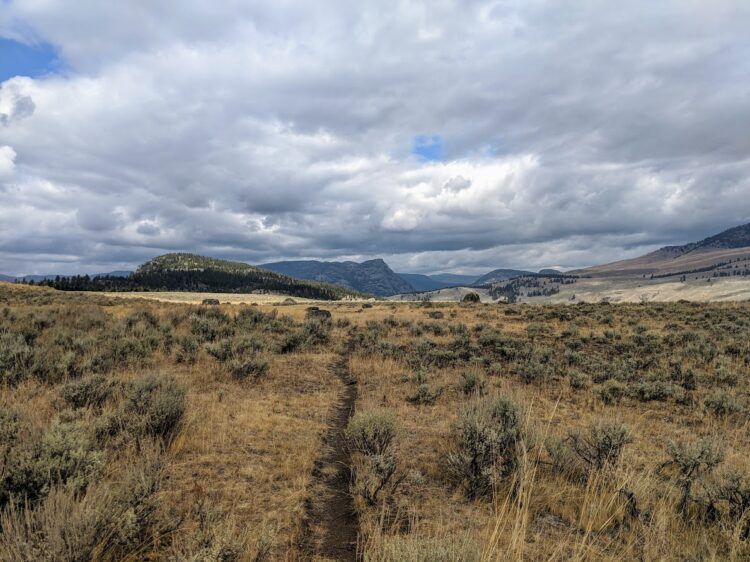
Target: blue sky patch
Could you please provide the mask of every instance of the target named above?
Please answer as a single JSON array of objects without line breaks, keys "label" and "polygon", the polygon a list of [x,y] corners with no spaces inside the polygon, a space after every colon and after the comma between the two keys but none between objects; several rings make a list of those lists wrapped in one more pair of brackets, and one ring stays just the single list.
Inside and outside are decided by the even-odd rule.
[{"label": "blue sky patch", "polygon": [[52,45],[45,43],[33,45],[28,45],[8,39],[0,38],[0,82],[16,76],[36,77],[59,71],[62,65],[55,49]]},{"label": "blue sky patch", "polygon": [[438,161],[442,159],[443,155],[443,140],[441,136],[437,135],[419,135],[414,138],[412,153],[427,161]]}]

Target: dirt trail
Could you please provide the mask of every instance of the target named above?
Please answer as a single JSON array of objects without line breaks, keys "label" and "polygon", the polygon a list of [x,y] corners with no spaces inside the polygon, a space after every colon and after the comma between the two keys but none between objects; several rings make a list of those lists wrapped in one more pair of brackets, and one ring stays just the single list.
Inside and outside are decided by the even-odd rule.
[{"label": "dirt trail", "polygon": [[358,533],[358,520],[349,490],[350,476],[350,457],[345,444],[344,431],[354,411],[357,394],[357,386],[348,369],[348,354],[346,350],[333,366],[334,373],[343,382],[343,388],[338,401],[331,414],[331,424],[323,443],[324,449],[314,468],[310,499],[307,506],[307,520],[305,536],[305,550],[317,559],[355,562]]}]

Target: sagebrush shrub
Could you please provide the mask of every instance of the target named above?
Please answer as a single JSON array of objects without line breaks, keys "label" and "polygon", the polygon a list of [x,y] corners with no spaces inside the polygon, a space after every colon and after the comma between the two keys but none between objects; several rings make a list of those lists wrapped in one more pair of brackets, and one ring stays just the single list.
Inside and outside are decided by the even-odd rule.
[{"label": "sagebrush shrub", "polygon": [[460,388],[465,395],[470,395],[474,394],[483,395],[486,390],[486,381],[482,376],[474,372],[465,372],[461,374]]},{"label": "sagebrush shrub", "polygon": [[695,480],[713,471],[724,459],[724,446],[717,439],[710,437],[706,437],[690,442],[669,440],[667,444],[667,453],[670,458],[660,466],[659,473],[668,468],[673,469],[676,473],[676,477],[682,492],[679,504],[679,511],[684,512],[692,498],[691,493]]},{"label": "sagebrush shrub", "polygon": [[390,449],[397,435],[398,427],[395,414],[389,410],[374,410],[355,414],[349,422],[345,431],[345,436],[350,450],[367,455],[380,455]]},{"label": "sagebrush shrub", "polygon": [[579,371],[574,371],[569,374],[569,383],[571,388],[575,390],[586,390],[592,386],[592,381],[590,376],[586,374]]},{"label": "sagebrush shrub", "polygon": [[616,422],[599,422],[589,426],[586,430],[578,430],[569,433],[567,441],[576,456],[593,470],[599,470],[608,465],[612,466],[618,463],[623,449],[628,444],[632,442],[628,428],[624,424]]},{"label": "sagebrush shrub", "polygon": [[724,417],[743,412],[745,408],[743,404],[737,396],[732,393],[722,389],[715,389],[705,397],[703,401],[704,407],[713,414],[719,417]]},{"label": "sagebrush shrub", "polygon": [[446,458],[447,470],[454,484],[463,486],[468,496],[472,499],[489,493],[497,478],[507,477],[517,469],[519,460],[519,446],[524,438],[521,408],[507,396],[477,400],[463,409],[453,432],[454,448]]},{"label": "sagebrush shrub", "polygon": [[234,379],[241,381],[249,379],[258,379],[267,373],[269,366],[268,361],[259,357],[246,357],[242,358],[234,359],[229,363],[228,368],[231,375]]},{"label": "sagebrush shrub", "polygon": [[186,406],[185,391],[172,377],[156,374],[150,374],[134,382],[127,388],[124,400],[120,410],[121,421],[126,429],[131,432],[137,437],[144,436],[151,436],[169,440],[175,431],[185,411]]},{"label": "sagebrush shrub", "polygon": [[305,321],[302,332],[307,345],[321,345],[327,343],[330,337],[331,325],[330,319],[315,317],[311,317]]},{"label": "sagebrush shrub", "polygon": [[15,384],[25,376],[30,365],[33,355],[32,349],[26,342],[22,335],[15,333],[0,333],[0,383],[5,384]]},{"label": "sagebrush shrub", "polygon": [[198,356],[199,346],[198,341],[193,336],[187,336],[179,339],[177,349],[175,353],[175,359],[177,363],[194,364]]},{"label": "sagebrush shrub", "polygon": [[78,492],[85,490],[94,475],[103,465],[104,453],[96,448],[89,429],[79,423],[57,423],[39,436],[30,436],[7,450],[3,478],[0,482],[0,505],[6,504],[11,498],[20,503],[26,502],[35,503],[42,498],[57,484],[67,486],[72,490]]},{"label": "sagebrush shrub", "polygon": [[350,421],[345,431],[345,436],[349,449],[353,455],[352,461],[354,477],[351,488],[353,493],[373,505],[377,502],[380,493],[388,487],[397,471],[397,464],[394,444],[398,430],[395,414],[388,410],[377,410],[356,414]]},{"label": "sagebrush shrub", "polygon": [[616,379],[609,379],[595,389],[596,394],[598,395],[602,402],[608,405],[617,405],[627,393],[628,389],[627,385]]},{"label": "sagebrush shrub", "polygon": [[418,386],[415,392],[409,395],[407,399],[410,403],[420,405],[429,405],[434,404],[442,393],[442,388],[439,387],[435,388],[426,383],[423,383]]},{"label": "sagebrush shrub", "polygon": [[112,394],[115,387],[115,383],[103,375],[91,375],[86,377],[68,382],[60,387],[60,395],[64,402],[72,408],[83,408],[88,406],[97,407],[101,407]]},{"label": "sagebrush shrub", "polygon": [[229,338],[225,338],[213,343],[208,343],[204,346],[207,353],[220,362],[226,362],[234,356],[233,341]]}]

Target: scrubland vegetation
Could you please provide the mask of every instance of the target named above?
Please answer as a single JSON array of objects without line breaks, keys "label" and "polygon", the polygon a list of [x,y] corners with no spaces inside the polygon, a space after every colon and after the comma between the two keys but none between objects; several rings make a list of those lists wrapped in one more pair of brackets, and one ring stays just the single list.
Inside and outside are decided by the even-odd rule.
[{"label": "scrubland vegetation", "polygon": [[[332,302],[319,311],[300,304],[252,306],[198,306],[115,299],[2,284],[0,290],[0,558],[4,560],[291,560],[358,559],[370,561],[588,560],[742,560],[750,555],[750,461],[748,373],[750,369],[750,304],[531,305]],[[344,526],[352,527],[357,544],[334,553],[325,537],[345,537]],[[329,478],[327,460],[345,461],[347,479]],[[347,503],[323,502],[328,486],[342,487]],[[327,513],[327,504],[347,513]]]}]

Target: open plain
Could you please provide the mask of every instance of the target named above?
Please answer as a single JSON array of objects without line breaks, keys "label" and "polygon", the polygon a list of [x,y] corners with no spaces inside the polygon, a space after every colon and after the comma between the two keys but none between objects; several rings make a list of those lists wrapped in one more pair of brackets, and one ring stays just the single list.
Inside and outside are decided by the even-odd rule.
[{"label": "open plain", "polygon": [[3,440],[0,549],[7,560],[504,560],[743,559],[750,555],[745,539],[750,531],[750,441],[747,436],[750,305],[746,303],[663,303],[559,305],[355,302],[280,304],[200,306],[0,284],[0,436]]}]

